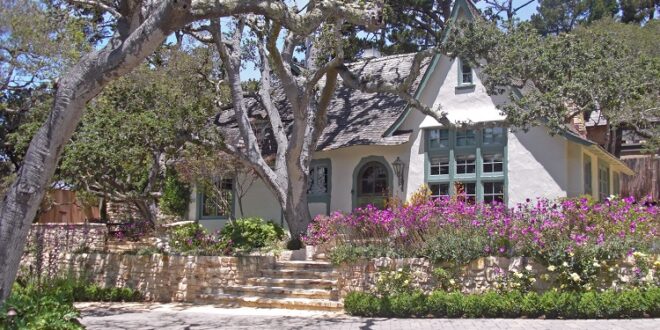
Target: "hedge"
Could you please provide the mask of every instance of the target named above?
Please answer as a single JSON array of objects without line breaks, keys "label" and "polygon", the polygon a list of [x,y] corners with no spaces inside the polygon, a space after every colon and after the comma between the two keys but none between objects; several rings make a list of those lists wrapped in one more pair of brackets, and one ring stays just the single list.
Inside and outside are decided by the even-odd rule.
[{"label": "hedge", "polygon": [[660,317],[660,287],[629,289],[617,292],[610,290],[599,292],[567,292],[549,291],[541,294],[535,293],[508,292],[504,293],[488,292],[481,294],[464,294],[456,292],[435,291],[428,295],[419,291],[388,295],[380,297],[374,294],[361,292],[350,292],[344,300],[344,309],[349,315],[388,317],[432,317],[455,318],[465,317],[476,318],[482,317],[495,318],[533,317],[558,318],[620,318],[643,317]]}]

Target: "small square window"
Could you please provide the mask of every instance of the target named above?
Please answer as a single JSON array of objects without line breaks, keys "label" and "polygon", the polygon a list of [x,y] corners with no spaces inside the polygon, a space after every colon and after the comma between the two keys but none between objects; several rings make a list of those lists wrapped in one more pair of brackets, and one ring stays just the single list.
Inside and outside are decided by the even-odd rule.
[{"label": "small square window", "polygon": [[475,130],[457,130],[456,133],[456,146],[460,147],[471,146],[475,146],[476,144],[476,134]]},{"label": "small square window", "polygon": [[449,183],[433,183],[429,185],[429,189],[431,190],[431,197],[436,198],[440,197],[449,196]]},{"label": "small square window", "polygon": [[505,131],[504,128],[500,127],[493,127],[491,128],[485,128],[483,131],[483,144],[486,145],[503,144],[504,140],[504,135]]},{"label": "small square window", "polygon": [[502,203],[504,202],[504,182],[483,182],[483,193],[484,203],[491,203],[495,202]]},{"label": "small square window", "polygon": [[501,173],[503,170],[503,154],[484,154],[483,157],[483,173]]},{"label": "small square window", "polygon": [[464,61],[460,61],[461,65],[461,79],[460,84],[472,84],[473,82],[473,78],[472,69],[469,64]]},{"label": "small square window", "polygon": [[216,182],[214,187],[202,192],[201,197],[201,212],[200,216],[203,218],[225,218],[231,216],[233,203],[233,179],[221,179]]},{"label": "small square window", "polygon": [[468,155],[464,156],[456,156],[456,174],[472,174],[476,173],[476,159],[474,155]]},{"label": "small square window", "polygon": [[444,148],[449,148],[449,130],[443,130],[435,129],[429,131],[429,146],[431,149]]},{"label": "small square window", "polygon": [[448,158],[436,157],[432,157],[430,163],[430,175],[449,175],[449,166],[450,166]]}]

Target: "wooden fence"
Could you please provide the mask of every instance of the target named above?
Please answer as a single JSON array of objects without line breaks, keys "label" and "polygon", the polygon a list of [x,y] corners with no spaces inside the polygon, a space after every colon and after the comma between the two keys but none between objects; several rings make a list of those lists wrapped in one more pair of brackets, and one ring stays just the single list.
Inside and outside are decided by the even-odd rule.
[{"label": "wooden fence", "polygon": [[660,198],[660,157],[651,155],[632,158],[621,159],[635,172],[635,176],[628,176],[622,175],[620,179],[620,184],[621,196],[633,196],[637,199],[643,198],[649,195],[657,202]]},{"label": "wooden fence", "polygon": [[41,213],[38,216],[38,223],[57,223],[78,224],[87,221],[100,219],[99,207],[85,207],[79,202],[74,191],[66,190],[56,189],[49,192],[42,205]]}]

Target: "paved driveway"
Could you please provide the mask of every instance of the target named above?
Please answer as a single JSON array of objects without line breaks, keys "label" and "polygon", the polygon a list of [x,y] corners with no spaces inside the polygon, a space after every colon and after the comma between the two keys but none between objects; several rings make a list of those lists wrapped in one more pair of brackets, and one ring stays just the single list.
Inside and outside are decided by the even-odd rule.
[{"label": "paved driveway", "polygon": [[82,323],[89,329],[151,329],[158,330],[191,329],[359,329],[456,329],[465,330],[512,329],[530,330],[539,329],[586,329],[590,330],[611,329],[660,329],[660,319],[608,320],[550,320],[528,319],[404,319],[360,318],[332,313],[268,309],[236,308],[221,308],[208,305],[164,304],[113,304],[88,303],[76,305],[82,310]]}]

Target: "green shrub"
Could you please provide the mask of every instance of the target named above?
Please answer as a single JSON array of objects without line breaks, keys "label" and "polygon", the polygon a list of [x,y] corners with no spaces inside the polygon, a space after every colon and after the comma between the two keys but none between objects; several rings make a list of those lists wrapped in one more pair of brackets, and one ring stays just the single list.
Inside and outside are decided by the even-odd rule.
[{"label": "green shrub", "polygon": [[447,307],[448,293],[444,291],[440,290],[436,290],[431,293],[427,299],[427,303],[428,311],[435,317],[447,317]]},{"label": "green shrub", "polygon": [[[83,329],[77,320],[80,314],[73,305],[73,299],[71,283],[61,280],[53,281],[55,282],[39,285],[35,283],[29,283],[21,285],[17,282],[13,287],[11,295],[0,309],[0,328],[13,329],[51,329],[56,330],[63,329]],[[11,321],[7,319],[7,313],[9,309],[15,310],[17,314]]]},{"label": "green shrub", "polygon": [[221,231],[219,235],[221,240],[232,241],[232,247],[247,251],[264,247],[271,245],[283,239],[285,234],[283,228],[272,222],[266,222],[260,218],[244,218],[232,221],[226,224]]},{"label": "green shrub", "polygon": [[409,293],[399,293],[388,297],[388,305],[391,315],[397,317],[420,317],[428,315],[428,312],[426,300],[426,296],[420,291],[416,291]]},{"label": "green shrub", "polygon": [[353,292],[348,295],[344,305],[348,314],[363,316],[378,316],[417,317],[429,315],[453,318],[464,317],[526,317],[535,318],[541,316],[548,318],[599,318],[654,317],[660,316],[660,288],[653,287],[646,289],[633,289],[617,292],[610,290],[602,292],[565,292],[549,291],[542,294],[532,293],[510,292],[503,293],[493,292],[467,295],[457,292],[434,291],[428,296],[418,291],[382,296],[374,294]]},{"label": "green shrub", "polygon": [[134,302],[143,300],[143,296],[139,291],[128,288],[104,288],[94,284],[78,284],[73,287],[73,293],[74,301],[79,302]]},{"label": "green shrub", "polygon": [[159,201],[159,205],[161,209],[165,214],[184,217],[186,214],[190,200],[190,190],[186,185],[178,180],[175,173],[166,173],[168,174],[165,180],[163,187],[162,195]]},{"label": "green shrub", "polygon": [[[654,303],[647,301],[646,296],[639,288],[633,288],[635,289],[626,290],[618,294],[618,298],[620,307],[621,307],[622,317],[642,317],[650,310],[650,306]],[[660,301],[655,300],[655,305],[660,304]]]},{"label": "green shrub", "polygon": [[577,308],[577,313],[579,317],[584,318],[602,318],[603,316],[601,303],[599,298],[597,294],[593,292],[586,292],[581,295]]},{"label": "green shrub", "polygon": [[429,241],[423,252],[424,256],[429,258],[433,263],[452,262],[458,264],[466,264],[481,257],[489,255],[484,250],[484,246],[489,246],[491,243],[485,230],[478,228],[472,230],[462,231],[454,230],[448,229],[438,232],[433,239]]},{"label": "green shrub", "polygon": [[520,306],[520,314],[525,315],[531,317],[537,317],[541,316],[543,312],[541,311],[540,304],[540,297],[537,293],[533,292],[529,292],[521,295]]},{"label": "green shrub", "polygon": [[454,318],[463,317],[463,299],[464,295],[459,292],[453,292],[448,294],[445,307],[446,317]]},{"label": "green shrub", "polygon": [[371,294],[362,292],[349,292],[344,300],[344,307],[347,313],[351,315],[364,316],[375,316],[382,315],[381,310],[381,299]]}]

